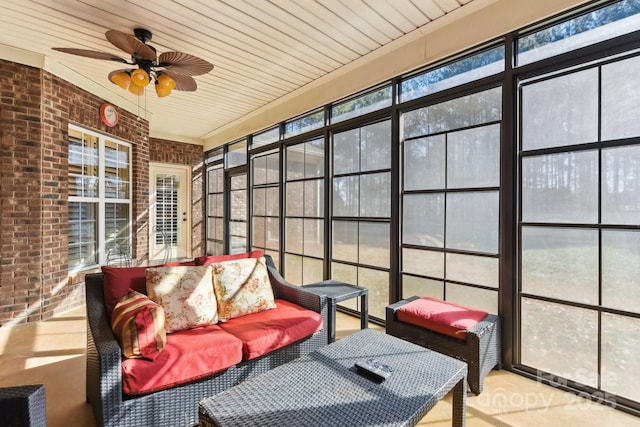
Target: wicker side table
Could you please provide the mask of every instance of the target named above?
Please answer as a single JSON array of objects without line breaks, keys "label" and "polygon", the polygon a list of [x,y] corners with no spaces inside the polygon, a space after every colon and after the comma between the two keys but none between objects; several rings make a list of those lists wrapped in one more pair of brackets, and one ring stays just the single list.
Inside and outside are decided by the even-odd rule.
[{"label": "wicker side table", "polygon": [[8,427],[46,427],[46,410],[45,389],[44,385],[37,384],[35,385],[29,385],[0,388],[0,414],[2,414],[2,425]]}]

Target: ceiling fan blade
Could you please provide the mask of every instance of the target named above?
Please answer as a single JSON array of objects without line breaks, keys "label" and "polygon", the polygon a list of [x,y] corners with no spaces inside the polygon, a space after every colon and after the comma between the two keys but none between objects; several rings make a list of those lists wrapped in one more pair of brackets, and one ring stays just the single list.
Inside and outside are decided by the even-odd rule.
[{"label": "ceiling fan blade", "polygon": [[176,84],[174,90],[187,91],[196,91],[197,87],[196,81],[191,77],[187,75],[175,73],[173,71],[173,66],[171,70],[166,70],[162,71],[170,77],[175,80]]},{"label": "ceiling fan blade", "polygon": [[129,63],[128,61],[118,56],[107,53],[82,49],[70,48],[51,48],[54,50],[69,54],[92,58],[95,59],[108,60],[125,63]]},{"label": "ceiling fan blade", "polygon": [[145,60],[154,61],[157,57],[155,50],[150,47],[139,40],[134,35],[126,34],[116,30],[108,30],[105,34],[107,40],[120,49],[132,55],[137,55]]},{"label": "ceiling fan blade", "polygon": [[179,52],[163,52],[158,59],[158,66],[170,67],[171,72],[182,75],[191,76],[205,74],[211,71],[214,66],[210,63],[193,55]]}]

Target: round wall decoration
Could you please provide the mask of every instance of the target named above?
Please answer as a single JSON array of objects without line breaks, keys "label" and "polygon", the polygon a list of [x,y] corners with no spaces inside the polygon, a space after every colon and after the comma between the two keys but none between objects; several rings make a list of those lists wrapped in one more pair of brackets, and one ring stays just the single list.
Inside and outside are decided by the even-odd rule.
[{"label": "round wall decoration", "polygon": [[101,119],[107,126],[112,127],[116,125],[118,121],[118,113],[115,107],[108,103],[103,103],[100,108],[100,115]]}]

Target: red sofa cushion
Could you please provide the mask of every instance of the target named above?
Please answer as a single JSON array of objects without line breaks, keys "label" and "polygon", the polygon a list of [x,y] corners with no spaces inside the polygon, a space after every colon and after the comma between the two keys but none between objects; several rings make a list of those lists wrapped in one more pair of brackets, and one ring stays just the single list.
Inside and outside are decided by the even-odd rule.
[{"label": "red sofa cushion", "polygon": [[110,316],[116,304],[128,293],[130,289],[146,295],[146,279],[145,272],[148,267],[117,267],[103,266],[102,271],[104,275],[104,298],[107,314]]},{"label": "red sofa cushion", "polygon": [[253,251],[244,253],[227,255],[207,256],[196,257],[195,260],[197,265],[204,266],[208,266],[218,262],[248,258],[261,258],[264,254],[261,250]]},{"label": "red sofa cushion", "polygon": [[297,341],[310,335],[322,329],[323,325],[322,316],[318,313],[284,300],[276,299],[276,308],[235,318],[219,325],[222,329],[239,338],[243,343],[243,354],[245,360],[250,360]]},{"label": "red sofa cushion", "polygon": [[421,297],[402,306],[397,310],[397,316],[398,320],[418,326],[459,339],[466,340],[466,331],[474,326],[488,315],[487,311],[467,307],[429,297]]},{"label": "red sofa cushion", "polygon": [[136,395],[149,393],[200,379],[224,370],[242,361],[242,342],[237,338],[224,331],[217,325],[209,325],[203,327],[182,331],[167,335],[166,343],[162,352],[152,361],[141,359],[124,359],[122,363],[122,376],[123,392],[128,395]]}]

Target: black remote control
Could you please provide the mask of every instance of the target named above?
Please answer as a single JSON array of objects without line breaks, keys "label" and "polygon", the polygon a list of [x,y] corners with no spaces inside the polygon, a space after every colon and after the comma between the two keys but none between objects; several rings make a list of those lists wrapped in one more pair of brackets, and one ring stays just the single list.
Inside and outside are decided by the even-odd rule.
[{"label": "black remote control", "polygon": [[365,373],[373,376],[379,379],[384,380],[388,378],[391,374],[391,370],[381,368],[378,364],[374,364],[364,361],[360,361],[355,364],[356,368],[361,371]]}]

